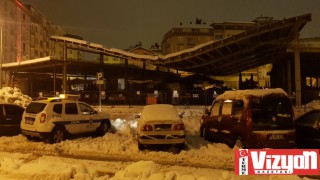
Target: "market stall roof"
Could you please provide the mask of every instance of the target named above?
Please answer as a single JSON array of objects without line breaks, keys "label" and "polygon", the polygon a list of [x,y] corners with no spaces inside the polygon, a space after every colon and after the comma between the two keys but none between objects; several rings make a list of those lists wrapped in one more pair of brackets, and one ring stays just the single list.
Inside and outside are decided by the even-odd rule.
[{"label": "market stall roof", "polygon": [[234,74],[256,67],[277,61],[281,55],[285,53],[288,45],[295,37],[295,33],[300,31],[308,21],[311,21],[311,14],[304,15],[282,20],[259,26],[255,28],[219,41],[210,42],[196,46],[196,47],[168,55],[156,62],[157,64],[185,71],[205,74],[210,75],[227,75]]},{"label": "market stall roof", "polygon": [[207,82],[210,84],[217,84],[221,85],[225,83],[224,82],[219,80],[214,79],[209,76],[204,75],[200,74],[192,74],[194,75],[190,75],[183,78],[181,79],[184,81],[194,84],[200,83]]},{"label": "market stall roof", "polygon": [[[67,37],[55,36],[50,37],[52,41],[62,42],[77,45],[76,49],[122,58],[131,61],[141,61],[157,65],[180,70],[208,75],[228,75],[238,73],[262,65],[272,63],[278,60],[281,55],[285,53],[288,45],[295,37],[295,33],[300,31],[308,21],[311,21],[311,14],[304,15],[269,23],[236,35],[217,41],[212,41],[178,52],[166,55],[140,55],[113,48],[106,48],[101,45]],[[47,57],[38,59],[5,64],[1,65],[4,70],[15,71],[29,71],[33,72],[36,71],[51,72],[53,67],[61,68],[63,60],[57,57]],[[68,73],[91,73],[95,74],[96,70],[101,68],[101,64],[95,61],[77,60],[68,60]]]}]

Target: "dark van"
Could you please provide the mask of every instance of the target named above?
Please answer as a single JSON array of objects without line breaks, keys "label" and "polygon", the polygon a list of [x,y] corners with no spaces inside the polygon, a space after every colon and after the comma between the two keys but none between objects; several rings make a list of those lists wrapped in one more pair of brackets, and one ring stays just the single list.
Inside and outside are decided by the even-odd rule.
[{"label": "dark van", "polygon": [[245,90],[227,91],[217,97],[202,119],[200,129],[200,135],[206,139],[215,142],[228,144],[227,145],[232,148],[236,143],[238,147],[243,148],[290,148],[295,147],[295,134],[293,106],[285,91],[278,88],[276,89],[263,89]]},{"label": "dark van", "polygon": [[24,111],[24,108],[16,104],[3,102],[0,102],[0,136],[13,136],[17,135],[21,133],[20,127],[20,123],[22,118],[22,115]]}]

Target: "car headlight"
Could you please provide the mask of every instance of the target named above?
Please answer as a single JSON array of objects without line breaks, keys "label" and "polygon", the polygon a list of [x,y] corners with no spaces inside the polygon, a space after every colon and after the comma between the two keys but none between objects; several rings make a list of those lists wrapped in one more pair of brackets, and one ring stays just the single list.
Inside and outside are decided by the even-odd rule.
[{"label": "car headlight", "polygon": [[185,130],[185,127],[183,123],[177,123],[179,124],[174,124],[173,129],[174,130],[178,131],[181,130]]},{"label": "car headlight", "polygon": [[142,131],[153,131],[153,129],[152,125],[146,124],[145,124],[141,126],[140,129]]}]

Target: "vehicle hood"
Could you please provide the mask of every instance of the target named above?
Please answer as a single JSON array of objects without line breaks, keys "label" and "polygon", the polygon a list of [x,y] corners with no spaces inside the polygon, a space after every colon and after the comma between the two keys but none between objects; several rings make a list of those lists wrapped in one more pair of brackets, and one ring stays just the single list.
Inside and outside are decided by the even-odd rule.
[{"label": "vehicle hood", "polygon": [[109,114],[105,112],[98,112],[98,116],[102,118],[106,118],[110,119],[110,114]]}]

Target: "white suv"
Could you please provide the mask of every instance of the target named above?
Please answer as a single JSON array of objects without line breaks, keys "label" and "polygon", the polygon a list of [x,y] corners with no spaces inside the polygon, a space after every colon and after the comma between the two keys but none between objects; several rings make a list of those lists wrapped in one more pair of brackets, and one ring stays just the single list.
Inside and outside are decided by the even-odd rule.
[{"label": "white suv", "polygon": [[57,143],[62,141],[67,138],[67,135],[81,134],[84,133],[95,132],[99,135],[103,135],[108,132],[111,126],[109,118],[109,114],[98,112],[96,111],[86,103],[75,100],[68,100],[56,98],[50,99],[45,100],[40,100],[31,102],[27,107],[23,115],[22,120],[20,125],[22,134],[26,136],[29,139],[33,139],[34,137],[38,137],[45,140],[49,140],[50,143]]}]

